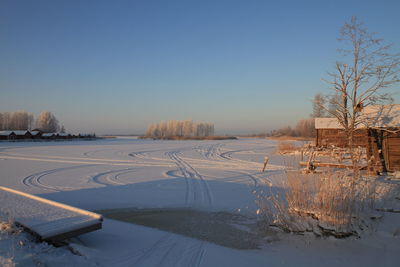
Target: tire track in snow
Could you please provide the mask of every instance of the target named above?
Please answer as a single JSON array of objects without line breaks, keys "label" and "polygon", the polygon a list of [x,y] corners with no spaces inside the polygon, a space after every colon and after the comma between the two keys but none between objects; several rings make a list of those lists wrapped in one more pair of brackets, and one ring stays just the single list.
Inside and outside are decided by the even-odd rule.
[{"label": "tire track in snow", "polygon": [[204,180],[203,176],[198,173],[192,166],[180,157],[179,158],[180,151],[171,151],[166,153],[176,164],[186,180],[187,189],[186,194],[185,204],[189,207],[203,207],[205,206],[211,208],[213,203],[212,195],[207,182]]},{"label": "tire track in snow", "polygon": [[105,186],[125,185],[128,183],[120,181],[118,178],[120,175],[132,172],[137,168],[126,168],[124,169],[112,170],[104,172],[102,172],[90,177],[89,180],[97,184],[99,184]]},{"label": "tire track in snow", "polygon": [[96,165],[80,165],[78,166],[73,166],[48,170],[33,174],[30,175],[23,178],[21,182],[25,185],[29,187],[33,187],[46,190],[56,191],[71,190],[75,189],[75,188],[64,186],[53,186],[46,184],[45,184],[40,180],[44,177],[48,175],[63,171],[81,168],[94,166],[98,166]]},{"label": "tire track in snow", "polygon": [[214,144],[207,146],[201,146],[194,148],[197,152],[203,156],[204,158],[212,160],[220,160],[225,159],[220,156],[220,153],[221,155],[220,149],[223,144],[219,143],[218,144]]}]

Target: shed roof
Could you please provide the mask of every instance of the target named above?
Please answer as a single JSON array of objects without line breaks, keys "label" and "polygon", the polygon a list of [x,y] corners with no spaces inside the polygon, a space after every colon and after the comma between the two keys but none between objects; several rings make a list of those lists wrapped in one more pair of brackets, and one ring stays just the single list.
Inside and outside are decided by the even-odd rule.
[{"label": "shed roof", "polygon": [[388,128],[391,127],[400,127],[400,104],[392,104],[390,105],[379,105],[369,106],[364,108],[362,114],[364,120],[365,118],[365,126],[370,127]]},{"label": "shed roof", "polygon": [[45,137],[51,137],[57,135],[54,133],[43,133],[42,136]]},{"label": "shed roof", "polygon": [[[368,106],[364,108],[362,112],[360,117],[363,122],[364,123],[357,128],[381,128],[400,127],[400,104],[393,104],[389,105],[378,105]],[[344,129],[340,124],[336,118],[315,118],[315,128],[318,129]]]},{"label": "shed roof", "polygon": [[343,127],[341,126],[336,118],[315,118],[315,128],[318,129],[342,129]]},{"label": "shed roof", "polygon": [[13,133],[15,132],[11,131],[0,131],[0,136],[8,136]]},{"label": "shed roof", "polygon": [[14,130],[16,131],[12,131],[17,135],[24,135],[31,132],[28,132],[30,131],[25,130]]}]

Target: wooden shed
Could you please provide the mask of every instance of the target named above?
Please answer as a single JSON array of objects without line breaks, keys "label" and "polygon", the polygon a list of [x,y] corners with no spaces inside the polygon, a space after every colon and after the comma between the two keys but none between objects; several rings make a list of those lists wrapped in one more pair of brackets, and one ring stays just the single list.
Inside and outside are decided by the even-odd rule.
[{"label": "wooden shed", "polygon": [[391,172],[400,171],[400,104],[392,104],[394,105],[374,106],[367,107],[363,111],[364,119],[366,122],[366,126],[368,129],[368,144],[367,148],[368,158],[371,158],[369,167],[370,171],[377,173],[384,172]]},{"label": "wooden shed", "polygon": [[[316,140],[316,147],[327,147],[331,146],[342,147],[347,147],[348,141],[342,126],[339,123],[336,118],[315,118]],[[367,141],[368,133],[366,128],[361,128],[355,131],[354,138],[354,142],[356,146],[360,146],[364,147],[367,146]]]},{"label": "wooden shed", "polygon": [[[367,151],[368,164],[369,172],[374,173],[391,172],[400,171],[400,104],[393,104],[391,105],[376,105],[366,107],[362,110],[361,117],[363,124],[356,130],[354,144],[357,146],[365,147]],[[347,141],[343,129],[336,118],[315,118],[316,138],[316,147],[326,147],[330,146],[347,147]]]}]

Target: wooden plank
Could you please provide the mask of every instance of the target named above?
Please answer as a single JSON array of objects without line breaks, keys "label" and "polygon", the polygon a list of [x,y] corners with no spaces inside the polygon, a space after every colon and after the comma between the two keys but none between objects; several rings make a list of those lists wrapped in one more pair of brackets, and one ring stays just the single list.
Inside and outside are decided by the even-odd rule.
[{"label": "wooden plank", "polygon": [[[351,165],[337,163],[333,163],[317,162],[312,162],[312,165],[316,167],[322,167],[339,168],[347,168],[351,169],[354,167]],[[308,162],[300,161],[299,164],[301,166],[308,166]],[[360,169],[366,168],[366,166],[360,166]]]},{"label": "wooden plank", "polygon": [[47,241],[55,242],[101,228],[103,218],[102,215],[53,201],[29,194],[8,188],[0,186],[0,214],[7,217],[36,235],[41,239]]}]

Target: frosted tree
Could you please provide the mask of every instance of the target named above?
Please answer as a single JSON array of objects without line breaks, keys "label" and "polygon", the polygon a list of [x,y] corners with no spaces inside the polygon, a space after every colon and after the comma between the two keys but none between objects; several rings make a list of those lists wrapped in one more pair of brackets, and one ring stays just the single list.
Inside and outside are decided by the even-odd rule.
[{"label": "frosted tree", "polygon": [[55,116],[50,112],[48,111],[44,111],[40,113],[36,121],[36,128],[37,128],[44,132],[57,132],[59,128],[59,123]]}]

